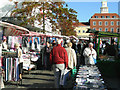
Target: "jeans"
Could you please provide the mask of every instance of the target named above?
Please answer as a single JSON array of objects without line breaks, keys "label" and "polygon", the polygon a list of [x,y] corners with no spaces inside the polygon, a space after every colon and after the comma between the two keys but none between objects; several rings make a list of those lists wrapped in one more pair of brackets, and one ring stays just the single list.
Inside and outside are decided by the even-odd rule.
[{"label": "jeans", "polygon": [[55,82],[55,88],[59,88],[60,86],[60,82],[61,70],[64,70],[65,69],[65,65],[63,64],[54,64],[53,67],[54,74]]}]

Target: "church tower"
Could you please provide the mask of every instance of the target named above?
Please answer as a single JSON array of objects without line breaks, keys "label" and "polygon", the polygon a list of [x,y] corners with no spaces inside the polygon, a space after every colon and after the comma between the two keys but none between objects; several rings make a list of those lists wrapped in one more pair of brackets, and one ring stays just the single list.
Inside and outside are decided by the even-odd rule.
[{"label": "church tower", "polygon": [[104,0],[100,3],[102,3],[102,5],[100,9],[100,13],[108,13],[107,1],[105,0]]}]

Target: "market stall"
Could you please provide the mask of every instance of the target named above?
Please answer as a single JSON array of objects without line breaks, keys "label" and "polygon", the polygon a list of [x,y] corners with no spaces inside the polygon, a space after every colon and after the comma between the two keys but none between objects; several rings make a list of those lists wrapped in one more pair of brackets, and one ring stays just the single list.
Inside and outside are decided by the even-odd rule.
[{"label": "market stall", "polygon": [[[2,31],[2,36],[3,36],[2,40],[3,38],[7,43],[5,43],[6,45],[6,49],[4,51],[3,47],[4,49],[3,45],[3,41],[2,44],[2,50],[1,48],[2,52],[2,57],[0,61],[1,61],[1,66],[5,73],[4,80],[6,82],[10,81],[14,81],[21,82],[22,85],[22,79],[20,79],[19,74],[20,74],[19,70],[20,70],[19,66],[19,62],[18,53],[19,52],[15,51],[15,46],[14,48],[15,43],[21,44],[19,45],[22,46],[22,37],[19,35],[29,33],[29,30],[25,28],[12,24],[5,22],[0,22],[0,31]],[[7,44],[8,43],[8,46]]]},{"label": "market stall", "polygon": [[[95,45],[97,53],[97,64],[96,64],[100,71],[102,76],[103,77],[105,82],[107,86],[107,88],[110,88],[115,86],[113,85],[112,87],[112,82],[113,84],[119,82],[120,70],[119,72],[120,66],[120,57],[118,56],[119,54],[118,52],[120,51],[119,46],[120,46],[119,39],[120,41],[119,37],[120,39],[120,33],[114,33],[108,32],[98,31],[90,29],[89,28],[87,32],[89,33],[93,33],[95,41],[94,40],[95,44]],[[103,38],[104,40],[107,39],[106,42],[109,44],[105,44],[108,46],[106,47],[105,48],[105,52],[106,50],[107,54],[101,54],[100,51],[101,47],[100,49],[101,41]],[[113,80],[113,78],[116,78],[116,81]],[[116,37],[116,41],[114,40]],[[111,86],[109,85],[110,83],[111,85]],[[115,87],[116,89],[118,88],[116,87]]]},{"label": "market stall", "polygon": [[[93,33],[94,42],[95,44],[95,48],[97,51],[97,57],[99,60],[104,58],[99,57],[101,56],[100,53],[100,49],[101,39],[103,38],[107,38],[107,43],[111,44],[109,45],[114,45],[114,38],[117,38],[117,42],[116,46],[117,50],[120,44],[119,42],[120,34],[120,33],[114,33],[108,32],[98,31],[90,29],[88,29],[87,33]],[[104,57],[103,54],[102,56]],[[114,48],[114,47],[113,46],[113,48]],[[110,56],[110,55],[109,54],[109,56]],[[107,56],[107,58],[108,58],[108,57]],[[106,58],[105,57],[105,59],[106,59]]]}]

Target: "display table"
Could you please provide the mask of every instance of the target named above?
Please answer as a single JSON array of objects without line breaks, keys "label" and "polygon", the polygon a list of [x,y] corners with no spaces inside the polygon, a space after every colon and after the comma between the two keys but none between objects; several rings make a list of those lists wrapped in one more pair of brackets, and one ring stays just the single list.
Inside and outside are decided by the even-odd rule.
[{"label": "display table", "polygon": [[[22,55],[23,63],[23,69],[28,71],[32,69],[32,68],[36,68],[36,65],[31,63],[31,54],[24,54]],[[37,58],[35,58],[35,62],[36,61],[39,59]],[[32,60],[34,60],[33,58],[35,57],[32,57]]]},{"label": "display table", "polygon": [[80,66],[76,76],[75,82],[76,82],[74,87],[73,90],[77,90],[86,89],[84,90],[89,89],[97,89],[98,90],[105,89],[105,87],[103,79],[102,80],[101,75],[98,69],[98,67],[94,66],[88,66],[84,65],[86,66]]}]

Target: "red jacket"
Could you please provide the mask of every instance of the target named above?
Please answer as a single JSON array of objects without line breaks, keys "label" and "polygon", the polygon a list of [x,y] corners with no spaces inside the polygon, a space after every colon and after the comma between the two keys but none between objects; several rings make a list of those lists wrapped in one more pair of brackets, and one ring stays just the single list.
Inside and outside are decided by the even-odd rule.
[{"label": "red jacket", "polygon": [[50,63],[53,64],[65,64],[65,67],[68,67],[68,57],[67,52],[64,47],[62,47],[59,43],[57,46],[53,47],[53,48],[50,54]]}]

